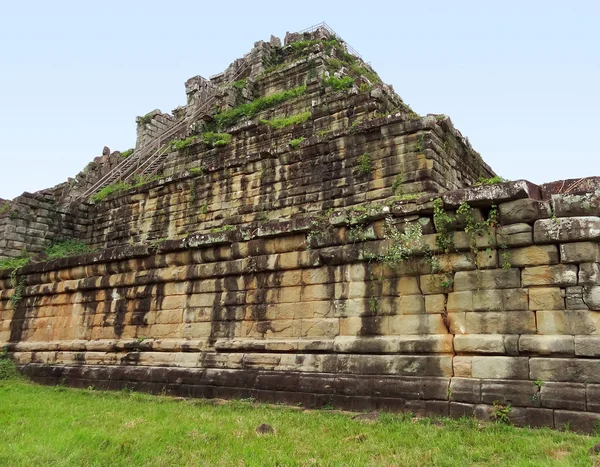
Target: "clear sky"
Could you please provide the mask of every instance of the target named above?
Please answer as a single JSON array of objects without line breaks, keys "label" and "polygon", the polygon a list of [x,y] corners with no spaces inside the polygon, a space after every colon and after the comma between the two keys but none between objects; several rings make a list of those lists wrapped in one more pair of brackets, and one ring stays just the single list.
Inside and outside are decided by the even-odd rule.
[{"label": "clear sky", "polygon": [[524,178],[538,183],[600,174],[600,88],[600,1],[441,1],[333,2],[305,0],[295,2],[249,1],[210,2],[137,0],[69,1],[34,1],[2,3],[0,25],[0,198],[10,199],[22,193],[53,186],[76,174],[107,145],[112,150],[125,150],[135,144],[135,117],[156,108],[168,112],[185,102],[184,81],[198,74],[206,77],[224,70],[233,60],[248,52],[256,41],[303,29],[323,20],[360,53],[417,113],[446,113],[498,174],[510,179]]}]

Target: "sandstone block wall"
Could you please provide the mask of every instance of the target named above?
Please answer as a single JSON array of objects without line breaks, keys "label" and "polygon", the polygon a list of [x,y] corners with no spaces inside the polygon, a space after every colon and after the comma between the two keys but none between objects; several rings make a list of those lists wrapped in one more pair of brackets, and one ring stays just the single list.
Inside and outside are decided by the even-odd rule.
[{"label": "sandstone block wall", "polygon": [[11,201],[6,202],[0,206],[0,259],[5,258],[18,257],[24,254],[40,253],[53,243],[57,241],[72,239],[82,239],[86,237],[89,226],[87,218],[87,206],[79,204],[66,205],[57,202],[57,192],[62,191],[60,186],[54,192],[49,190],[33,194],[25,193]]},{"label": "sandstone block wall", "polygon": [[[265,222],[259,229],[239,227],[221,232],[191,234],[185,239],[164,242],[151,251],[145,246],[116,248],[101,253],[27,266],[11,277],[9,273],[0,274],[0,339],[23,370],[37,381],[112,388],[129,387],[195,396],[246,397],[316,406],[329,405],[354,409],[397,409],[430,414],[492,416],[499,405],[511,405],[509,416],[514,423],[592,431],[600,420],[600,407],[596,397],[600,387],[599,330],[600,290],[600,205],[576,203],[597,194],[555,195],[542,201],[540,187],[522,181],[442,193],[442,206],[431,197],[372,206],[367,210],[336,210],[327,217]],[[392,264],[380,261],[396,245],[385,231],[392,222],[402,229],[420,225],[422,253],[429,249],[431,262],[418,254]],[[452,240],[452,247],[440,247],[439,237]]]}]

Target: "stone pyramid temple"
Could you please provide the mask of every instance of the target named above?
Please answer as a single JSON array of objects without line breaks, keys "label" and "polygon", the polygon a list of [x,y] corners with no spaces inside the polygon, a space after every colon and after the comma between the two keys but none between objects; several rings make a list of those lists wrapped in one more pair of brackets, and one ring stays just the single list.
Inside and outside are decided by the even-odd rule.
[{"label": "stone pyramid temple", "polygon": [[359,54],[323,23],[304,31],[256,43],[250,52],[210,79],[197,76],[185,82],[186,104],[168,113],[155,110],[137,119],[136,148],[104,153],[71,180],[52,188],[0,202],[0,344],[22,372],[39,383],[115,389],[123,388],[193,397],[246,398],[314,407],[331,406],[354,410],[396,410],[428,415],[494,417],[498,406],[509,407],[509,419],[516,424],[593,431],[600,420],[600,186],[596,177],[537,185],[522,180],[509,182],[498,177],[445,115],[417,115]]}]

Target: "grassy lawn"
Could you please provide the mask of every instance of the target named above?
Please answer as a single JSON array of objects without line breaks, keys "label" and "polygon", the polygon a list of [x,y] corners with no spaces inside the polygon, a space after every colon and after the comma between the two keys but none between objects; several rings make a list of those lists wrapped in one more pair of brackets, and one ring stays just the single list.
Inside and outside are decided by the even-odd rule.
[{"label": "grassy lawn", "polygon": [[[590,466],[596,461],[587,451],[599,438],[547,430],[520,429],[500,424],[485,424],[474,420],[414,419],[406,415],[382,414],[374,423],[352,419],[352,414],[327,411],[308,411],[280,406],[269,406],[241,401],[218,403],[202,400],[188,400],[124,392],[109,392],[40,386],[18,380],[0,381],[0,465],[13,466],[86,465],[126,466],[215,465],[365,465],[435,466],[498,465],[539,466],[547,465]],[[275,434],[258,435],[255,430],[262,422],[272,425]]]}]

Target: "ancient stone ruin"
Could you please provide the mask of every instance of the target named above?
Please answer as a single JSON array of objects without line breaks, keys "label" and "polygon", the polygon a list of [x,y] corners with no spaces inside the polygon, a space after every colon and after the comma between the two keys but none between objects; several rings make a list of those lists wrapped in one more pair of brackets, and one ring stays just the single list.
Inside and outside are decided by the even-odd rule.
[{"label": "ancient stone ruin", "polygon": [[40,383],[115,389],[124,388],[197,397],[249,398],[314,407],[331,406],[356,410],[404,410],[412,413],[495,418],[504,413],[516,424],[592,431],[600,420],[600,197],[598,178],[535,185],[526,181],[502,182],[445,115],[417,116],[353,49],[323,25],[261,43],[210,80],[195,76],[186,83],[187,104],[168,114],[155,110],[139,118],[135,149],[104,154],[66,184],[0,203],[0,344],[23,372]]}]

